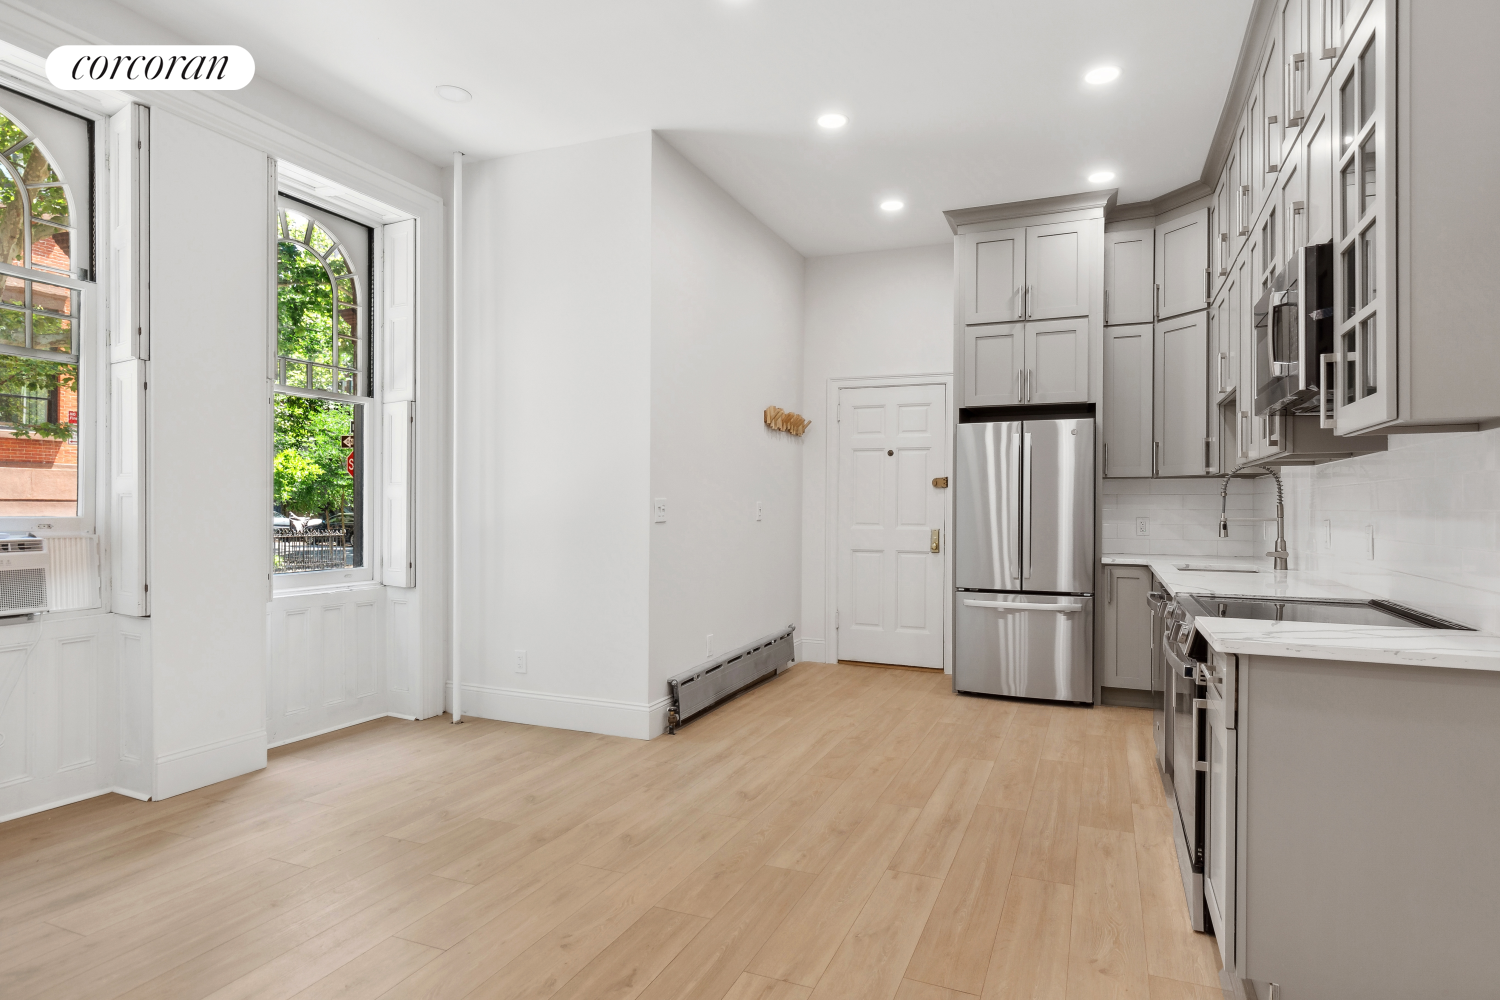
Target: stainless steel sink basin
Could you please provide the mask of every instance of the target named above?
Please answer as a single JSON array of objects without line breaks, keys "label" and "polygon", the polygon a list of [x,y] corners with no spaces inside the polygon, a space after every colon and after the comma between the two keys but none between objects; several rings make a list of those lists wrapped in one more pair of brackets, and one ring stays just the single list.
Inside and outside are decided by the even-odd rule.
[{"label": "stainless steel sink basin", "polygon": [[1251,567],[1235,566],[1228,566],[1186,563],[1181,564],[1174,564],[1174,569],[1187,572],[1245,573],[1252,574],[1266,572],[1263,570]]}]

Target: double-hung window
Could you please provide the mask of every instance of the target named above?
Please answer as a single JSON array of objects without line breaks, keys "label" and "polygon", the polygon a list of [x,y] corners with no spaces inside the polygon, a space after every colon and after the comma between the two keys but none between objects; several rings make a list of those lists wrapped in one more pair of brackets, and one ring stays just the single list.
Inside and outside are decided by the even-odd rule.
[{"label": "double-hung window", "polygon": [[0,89],[0,531],[21,532],[37,529],[86,530],[87,484],[93,477],[80,475],[84,402],[88,397],[79,375],[88,334],[81,322],[92,271],[92,122],[67,112]]},{"label": "double-hung window", "polygon": [[372,231],[364,225],[284,195],[278,199],[276,246],[276,352],[274,376],[273,506],[271,524],[274,570],[285,584],[336,583],[371,579],[366,492],[366,449],[374,384],[371,354]]}]

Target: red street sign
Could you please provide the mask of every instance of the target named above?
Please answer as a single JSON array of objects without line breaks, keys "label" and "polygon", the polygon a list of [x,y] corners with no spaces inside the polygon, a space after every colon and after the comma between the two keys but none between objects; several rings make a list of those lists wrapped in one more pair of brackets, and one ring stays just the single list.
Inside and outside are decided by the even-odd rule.
[{"label": "red street sign", "polygon": [[68,411],[68,424],[78,424],[78,416],[77,411]]},{"label": "red street sign", "polygon": [[346,470],[351,477],[355,475],[355,456],[352,451],[346,458]]}]

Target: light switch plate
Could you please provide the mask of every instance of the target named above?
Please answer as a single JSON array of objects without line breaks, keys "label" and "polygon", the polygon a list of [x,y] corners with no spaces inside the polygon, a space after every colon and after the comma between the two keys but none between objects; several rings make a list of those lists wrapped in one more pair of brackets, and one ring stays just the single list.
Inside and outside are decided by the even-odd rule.
[{"label": "light switch plate", "polygon": [[763,502],[757,501],[755,507],[755,519],[759,521],[763,520]]},{"label": "light switch plate", "polygon": [[667,502],[666,498],[656,498],[654,502],[654,523],[665,523],[667,520]]},{"label": "light switch plate", "polygon": [[1135,520],[1135,536],[1150,536],[1150,521],[1149,517],[1137,517]]}]

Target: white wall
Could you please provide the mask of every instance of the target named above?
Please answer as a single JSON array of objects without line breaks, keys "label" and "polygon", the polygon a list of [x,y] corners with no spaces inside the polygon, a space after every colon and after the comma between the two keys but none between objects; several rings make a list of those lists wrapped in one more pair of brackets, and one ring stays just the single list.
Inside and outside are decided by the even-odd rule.
[{"label": "white wall", "polygon": [[[459,326],[461,340],[460,605],[465,711],[487,717],[629,735],[645,736],[650,505],[650,337],[651,135],[641,134],[466,165],[463,281],[466,289]],[[527,652],[528,673],[515,673],[512,655],[520,648]]]},{"label": "white wall", "polygon": [[1371,593],[1486,631],[1500,631],[1500,428],[1476,433],[1390,435],[1388,451],[1309,468],[1284,470],[1289,495],[1288,530],[1293,567],[1337,574],[1341,580]]},{"label": "white wall", "polygon": [[[721,654],[798,620],[802,458],[810,441],[764,427],[762,412],[769,404],[796,411],[801,397],[803,258],[658,136],[652,146],[651,405],[651,496],[669,500],[668,522],[650,525],[650,675],[645,697],[665,712],[666,678],[701,663],[709,654],[707,635],[713,635],[712,653]],[[755,520],[756,501],[763,503],[763,520]]]},{"label": "white wall", "polygon": [[[953,244],[946,244],[889,251],[809,258],[806,262],[803,320],[802,410],[814,422],[802,440],[802,610],[798,644],[798,659],[819,660],[833,654],[824,641],[832,629],[832,607],[826,607],[825,514],[828,440],[825,414],[830,378],[951,373],[953,365]],[[949,399],[950,418],[957,402]]]}]

